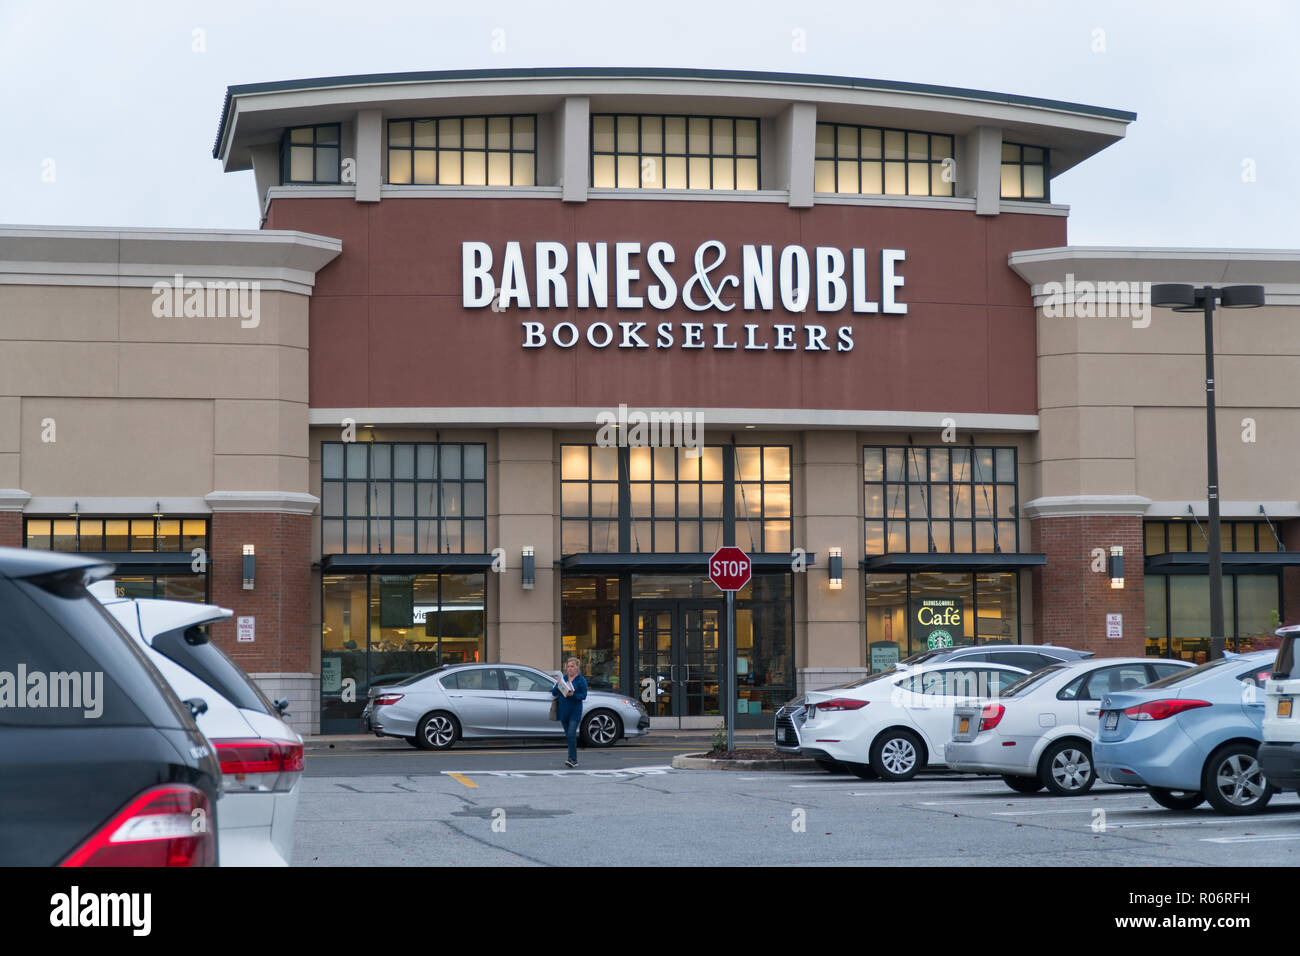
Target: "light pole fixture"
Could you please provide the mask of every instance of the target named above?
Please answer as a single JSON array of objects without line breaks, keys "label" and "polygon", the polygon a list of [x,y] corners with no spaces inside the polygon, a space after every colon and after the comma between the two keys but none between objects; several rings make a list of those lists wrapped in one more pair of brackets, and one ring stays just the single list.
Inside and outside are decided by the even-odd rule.
[{"label": "light pole fixture", "polygon": [[1110,549],[1110,555],[1108,565],[1109,575],[1111,580],[1110,585],[1112,589],[1123,589],[1125,585],[1124,578],[1124,567],[1123,546],[1114,545]]},{"label": "light pole fixture", "polygon": [[829,589],[838,590],[842,588],[843,566],[842,547],[829,547],[828,552],[828,565]]},{"label": "light pole fixture", "polygon": [[1151,288],[1151,305],[1160,308],[1170,308],[1177,312],[1202,312],[1204,319],[1207,459],[1207,497],[1209,520],[1208,562],[1211,644],[1209,660],[1222,658],[1226,645],[1222,582],[1222,558],[1218,477],[1213,326],[1213,317],[1216,301],[1226,308],[1257,308],[1265,305],[1265,289],[1259,285],[1228,286],[1218,289],[1208,286],[1198,288],[1188,284],[1153,284]]},{"label": "light pole fixture", "polygon": [[255,583],[255,546],[252,544],[244,544],[242,550],[242,575],[243,577],[242,588],[246,590],[253,590]]},{"label": "light pole fixture", "polygon": [[522,549],[522,581],[521,585],[522,589],[531,590],[535,588],[535,548],[532,546],[524,546]]}]

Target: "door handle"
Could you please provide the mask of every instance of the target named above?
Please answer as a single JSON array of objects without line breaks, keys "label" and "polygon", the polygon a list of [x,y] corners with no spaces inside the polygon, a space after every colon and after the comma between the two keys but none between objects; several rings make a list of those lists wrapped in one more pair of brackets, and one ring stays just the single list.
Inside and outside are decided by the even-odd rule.
[{"label": "door handle", "polygon": [[1085,711],[1085,714],[1091,716],[1095,716],[1099,715],[1099,709],[1089,709]]}]

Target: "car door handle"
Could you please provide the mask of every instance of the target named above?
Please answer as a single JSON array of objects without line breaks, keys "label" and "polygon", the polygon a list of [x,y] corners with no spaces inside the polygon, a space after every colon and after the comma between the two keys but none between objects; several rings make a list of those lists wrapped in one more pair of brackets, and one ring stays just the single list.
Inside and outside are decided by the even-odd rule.
[{"label": "car door handle", "polygon": [[1099,715],[1099,709],[1087,709],[1084,714],[1091,716],[1095,716]]}]

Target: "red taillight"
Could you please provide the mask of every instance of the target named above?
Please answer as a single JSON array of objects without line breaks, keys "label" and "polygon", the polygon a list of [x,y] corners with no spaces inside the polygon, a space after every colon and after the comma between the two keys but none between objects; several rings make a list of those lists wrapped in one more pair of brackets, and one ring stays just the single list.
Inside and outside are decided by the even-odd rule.
[{"label": "red taillight", "polygon": [[141,794],[114,815],[84,842],[60,865],[67,867],[190,867],[215,865],[217,844],[208,796],[193,785],[172,784],[152,788]]},{"label": "red taillight", "polygon": [[992,704],[984,707],[981,713],[979,732],[992,729],[996,727],[1002,718],[1006,708],[1000,704]]},{"label": "red taillight", "polygon": [[302,773],[304,765],[303,745],[297,742],[258,738],[254,739],[217,739],[211,741],[217,753],[223,776],[223,789],[229,793],[270,792],[286,792],[292,789]]},{"label": "red taillight", "polygon": [[845,698],[837,698],[824,702],[819,702],[814,705],[818,712],[825,711],[846,711],[857,710],[867,705],[868,701]]},{"label": "red taillight", "polygon": [[402,699],[404,695],[400,694],[390,694],[381,696],[375,698],[374,703],[375,706],[389,706],[395,704]]},{"label": "red taillight", "polygon": [[1189,710],[1212,705],[1208,701],[1185,699],[1166,699],[1146,703],[1125,709],[1123,714],[1133,720],[1162,720]]}]

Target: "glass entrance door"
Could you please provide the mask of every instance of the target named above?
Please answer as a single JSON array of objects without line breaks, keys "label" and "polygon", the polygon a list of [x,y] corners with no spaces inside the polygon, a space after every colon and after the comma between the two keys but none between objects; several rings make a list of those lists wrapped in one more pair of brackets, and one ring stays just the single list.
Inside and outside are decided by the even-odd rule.
[{"label": "glass entrance door", "polygon": [[636,692],[659,726],[711,727],[721,713],[721,695],[723,691],[725,642],[723,633],[724,605],[720,600],[695,599],[690,600],[638,601],[633,603],[636,646]]}]

